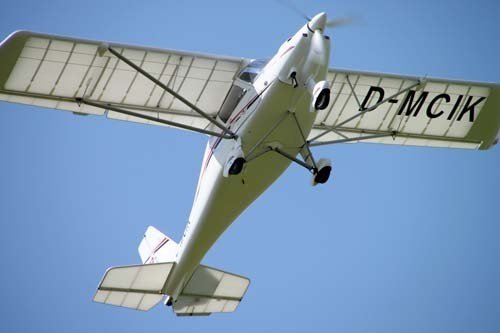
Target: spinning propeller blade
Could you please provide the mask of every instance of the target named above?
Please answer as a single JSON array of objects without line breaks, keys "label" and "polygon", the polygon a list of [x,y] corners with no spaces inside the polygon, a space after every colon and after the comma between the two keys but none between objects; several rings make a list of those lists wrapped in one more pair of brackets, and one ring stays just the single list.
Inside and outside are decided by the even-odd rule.
[{"label": "spinning propeller blade", "polygon": [[334,19],[327,22],[326,25],[327,28],[336,28],[351,25],[359,21],[358,17],[350,16],[348,17],[346,17]]},{"label": "spinning propeller blade", "polygon": [[276,0],[274,1],[286,8],[291,10],[300,16],[308,21],[312,20],[311,19],[308,15],[295,5],[293,2],[284,0]]},{"label": "spinning propeller blade", "polygon": [[[336,28],[351,25],[359,20],[359,18],[354,16],[347,16],[349,17],[338,18],[330,20],[326,23],[325,28]],[[279,4],[284,7],[294,12],[300,16],[310,22],[313,18],[312,18],[299,8],[291,1],[281,0],[274,0]]]}]

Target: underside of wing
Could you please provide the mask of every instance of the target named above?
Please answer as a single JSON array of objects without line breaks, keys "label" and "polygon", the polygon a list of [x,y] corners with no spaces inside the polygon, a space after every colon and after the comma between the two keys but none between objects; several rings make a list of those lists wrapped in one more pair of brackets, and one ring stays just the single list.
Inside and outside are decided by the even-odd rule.
[{"label": "underside of wing", "polygon": [[[78,114],[105,115],[109,118],[160,125],[155,119],[161,119],[175,122],[198,128],[206,128],[209,122],[184,103],[110,53],[102,51],[102,45],[107,45],[174,91],[211,116],[218,112],[231,86],[235,76],[248,60],[241,58],[235,58],[169,50],[165,50],[88,40],[29,32],[20,31],[12,34],[0,44],[0,100],[68,111]],[[93,106],[92,103],[123,109],[147,116],[147,118],[141,118]],[[80,103],[83,99],[91,104]]]},{"label": "underside of wing", "polygon": [[357,142],[356,137],[365,142],[419,146],[477,149],[487,149],[496,143],[500,125],[500,86],[496,84],[435,79],[331,69],[328,74],[328,80],[331,84],[330,104],[326,109],[319,112],[309,140],[315,145],[343,142]]}]

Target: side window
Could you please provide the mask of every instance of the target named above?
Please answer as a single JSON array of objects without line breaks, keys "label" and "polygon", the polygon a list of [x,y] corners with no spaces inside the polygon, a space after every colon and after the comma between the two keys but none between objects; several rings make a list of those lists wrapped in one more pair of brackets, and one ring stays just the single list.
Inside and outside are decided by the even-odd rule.
[{"label": "side window", "polygon": [[245,71],[238,77],[242,80],[246,82],[253,83],[253,82],[257,75],[257,73],[253,73],[249,71]]},{"label": "side window", "polygon": [[225,122],[228,120],[241,99],[245,95],[246,90],[238,86],[233,85],[227,95],[223,103],[219,112],[219,116],[222,121]]}]

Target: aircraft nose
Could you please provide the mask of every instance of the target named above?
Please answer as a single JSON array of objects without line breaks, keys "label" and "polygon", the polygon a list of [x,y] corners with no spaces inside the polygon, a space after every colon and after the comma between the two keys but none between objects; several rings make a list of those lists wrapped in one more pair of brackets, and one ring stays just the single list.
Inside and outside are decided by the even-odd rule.
[{"label": "aircraft nose", "polygon": [[319,30],[324,31],[327,20],[327,16],[326,13],[322,12],[312,18],[308,24],[310,30],[314,31]]}]

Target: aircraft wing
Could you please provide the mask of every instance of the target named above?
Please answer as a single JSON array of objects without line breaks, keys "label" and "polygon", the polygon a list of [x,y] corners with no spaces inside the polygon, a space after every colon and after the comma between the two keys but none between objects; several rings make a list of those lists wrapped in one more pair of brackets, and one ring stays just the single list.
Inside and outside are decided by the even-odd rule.
[{"label": "aircraft wing", "polygon": [[217,113],[232,84],[234,77],[248,60],[243,58],[235,58],[169,50],[156,49],[146,47],[96,41],[23,31],[18,31],[6,38],[0,45],[0,100],[68,111],[81,115],[105,115],[109,118],[158,125],[162,125],[157,122],[81,103],[76,99],[84,99],[88,102],[109,105],[151,117],[205,129],[210,122],[197,113],[109,52],[102,52],[102,45],[108,45],[125,57],[211,116]]},{"label": "aircraft wing", "polygon": [[[335,69],[330,69],[327,79],[331,84],[330,104],[325,110],[319,111],[312,131],[308,139],[313,141],[313,145],[343,142],[356,142],[355,138],[366,137],[362,142],[419,146],[477,149],[487,149],[496,143],[500,125],[500,85],[488,83],[480,83],[364,72]],[[376,107],[358,116],[360,107],[367,109]],[[322,133],[327,133],[319,138]]]}]

